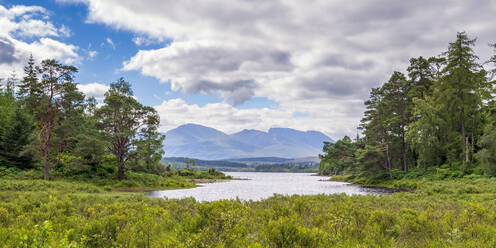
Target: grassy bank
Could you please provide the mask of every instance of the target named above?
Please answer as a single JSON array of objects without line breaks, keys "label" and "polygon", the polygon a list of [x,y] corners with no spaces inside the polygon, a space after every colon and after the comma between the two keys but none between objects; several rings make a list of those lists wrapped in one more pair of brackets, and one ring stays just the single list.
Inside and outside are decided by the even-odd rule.
[{"label": "grassy bank", "polygon": [[420,187],[425,191],[427,185],[433,185],[439,183],[443,185],[447,185],[453,182],[460,183],[470,188],[470,186],[475,179],[478,182],[486,180],[490,182],[495,179],[493,178],[479,174],[465,174],[460,171],[454,171],[444,168],[430,168],[425,171],[423,169],[415,168],[406,173],[400,170],[393,170],[393,180],[390,180],[387,173],[378,174],[374,176],[355,174],[334,175],[330,176],[330,181],[337,181],[353,183],[368,187],[380,187],[403,190],[413,191]]},{"label": "grassy bank", "polygon": [[167,189],[188,188],[195,187],[196,183],[205,181],[212,182],[219,180],[229,180],[233,178],[215,170],[205,171],[186,169],[181,170],[175,170],[165,171],[160,174],[155,174],[131,172],[126,172],[126,176],[124,180],[118,180],[117,176],[97,177],[99,176],[90,177],[86,174],[78,176],[69,177],[63,176],[55,176],[49,181],[41,180],[42,176],[40,170],[17,171],[6,173],[0,173],[0,190],[37,191],[56,189],[74,193],[81,192],[97,192],[120,191],[129,191],[134,192]]},{"label": "grassy bank", "polygon": [[83,184],[71,182],[52,182],[5,180],[0,181],[0,247],[494,247],[496,243],[496,180],[487,178],[473,179],[425,180],[409,179],[411,184],[416,184],[414,192],[401,192],[386,196],[347,196],[343,195],[295,196],[277,196],[258,202],[244,202],[233,200],[199,203],[192,199],[176,200],[151,199],[139,193],[108,192],[93,184]]}]

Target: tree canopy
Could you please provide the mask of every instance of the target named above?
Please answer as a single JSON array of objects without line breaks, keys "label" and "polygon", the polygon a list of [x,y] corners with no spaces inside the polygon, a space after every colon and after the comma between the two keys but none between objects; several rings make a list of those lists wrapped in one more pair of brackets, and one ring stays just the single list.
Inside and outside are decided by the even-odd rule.
[{"label": "tree canopy", "polygon": [[26,63],[23,79],[19,83],[14,75],[9,78],[5,87],[0,91],[0,169],[24,169],[42,167],[43,179],[50,179],[53,175],[64,176],[112,177],[115,173],[119,179],[124,179],[126,169],[157,174],[166,168],[160,162],[163,154],[162,144],[165,137],[158,131],[160,118],[153,108],[140,104],[133,96],[131,85],[122,78],[111,84],[103,102],[99,104],[94,98],[89,98],[79,91],[74,80],[77,68],[51,59],[43,60],[38,65],[32,55]]},{"label": "tree canopy", "polygon": [[[484,65],[496,65],[496,54],[487,63],[481,63],[473,48],[477,40],[470,38],[464,31],[456,35],[456,40],[448,45],[447,51],[438,56],[428,58],[420,57],[411,59],[406,75],[401,72],[393,72],[389,80],[380,87],[371,89],[369,100],[365,101],[366,110],[360,124],[363,137],[351,143],[347,136],[334,144],[324,144],[321,166],[321,173],[339,174],[352,172],[372,176],[393,178],[394,171],[408,173],[410,168],[418,168],[426,171],[430,168],[448,168],[453,171],[460,171],[465,174],[478,171],[496,176],[496,156],[494,122],[494,89],[495,83],[491,69],[485,69]],[[343,154],[352,154],[346,157],[354,158],[355,162],[343,167],[337,164],[342,164]]]}]

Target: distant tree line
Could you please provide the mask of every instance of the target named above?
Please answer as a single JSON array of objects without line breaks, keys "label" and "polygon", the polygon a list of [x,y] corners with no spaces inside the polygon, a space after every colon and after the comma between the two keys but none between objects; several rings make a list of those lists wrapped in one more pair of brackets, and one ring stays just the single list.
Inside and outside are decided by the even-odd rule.
[{"label": "distant tree line", "polygon": [[44,60],[37,64],[31,55],[27,62],[22,79],[16,79],[15,75],[3,80],[0,92],[0,172],[41,168],[43,172],[43,178],[48,180],[54,175],[65,176],[108,177],[116,175],[120,180],[124,179],[126,170],[157,173],[164,168],[160,162],[163,152],[161,148],[165,137],[158,132],[160,118],[153,108],[141,105],[134,97],[130,84],[122,78],[110,84],[110,89],[106,92],[104,102],[99,104],[94,98],[88,97],[78,90],[74,77],[78,70],[73,66],[61,64],[55,60]]},{"label": "distant tree line", "polygon": [[248,167],[247,164],[239,162],[235,162],[226,160],[206,160],[196,159],[184,157],[167,157],[162,160],[165,164],[174,163],[191,166],[191,167],[195,166],[210,167],[232,167],[241,168]]},{"label": "distant tree line", "polygon": [[310,173],[313,172],[317,172],[318,166],[317,164],[309,163],[300,163],[302,164],[294,163],[278,163],[274,164],[262,164],[258,165],[255,167],[255,171],[260,172],[306,172]]},{"label": "distant tree line", "polygon": [[[353,140],[347,136],[335,143],[324,143],[319,172],[327,175],[352,174],[373,177],[393,178],[395,173],[400,174],[408,173],[412,169],[421,174],[433,169],[442,169],[463,174],[478,173],[496,176],[496,121],[495,82],[496,69],[487,69],[496,67],[496,54],[487,61],[481,63],[473,48],[477,39],[469,38],[465,32],[459,32],[454,42],[450,43],[447,50],[438,56],[428,58],[420,57],[410,59],[410,64],[405,73],[395,71],[388,81],[378,88],[373,88],[370,93],[370,98],[365,102],[366,110],[360,124],[362,135]],[[496,52],[496,44],[491,44],[492,49]]]}]

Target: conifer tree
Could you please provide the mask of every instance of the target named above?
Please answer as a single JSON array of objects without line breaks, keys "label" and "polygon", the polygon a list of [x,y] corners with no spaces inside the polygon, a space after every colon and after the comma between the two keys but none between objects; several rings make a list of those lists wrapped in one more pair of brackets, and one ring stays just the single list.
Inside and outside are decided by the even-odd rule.
[{"label": "conifer tree", "polygon": [[119,80],[111,84],[109,91],[105,95],[104,105],[95,112],[98,119],[98,127],[103,130],[109,142],[108,150],[117,158],[118,164],[118,176],[121,181],[125,178],[125,163],[135,155],[135,150],[140,140],[138,135],[140,130],[147,127],[154,131],[158,124],[158,118],[156,112],[153,108],[142,106],[133,96],[130,84],[121,77]]},{"label": "conifer tree", "polygon": [[24,95],[30,107],[33,111],[38,121],[38,132],[37,136],[38,140],[38,147],[42,157],[44,179],[48,180],[50,176],[50,168],[54,166],[50,162],[50,155],[53,142],[53,131],[59,124],[58,120],[61,114],[61,109],[64,105],[71,104],[67,102],[72,100],[71,95],[75,94],[76,88],[73,81],[74,75],[77,71],[77,68],[73,66],[60,64],[55,60],[43,60],[39,66],[35,66],[34,60],[31,56],[25,69],[25,75],[20,86],[20,94]]}]

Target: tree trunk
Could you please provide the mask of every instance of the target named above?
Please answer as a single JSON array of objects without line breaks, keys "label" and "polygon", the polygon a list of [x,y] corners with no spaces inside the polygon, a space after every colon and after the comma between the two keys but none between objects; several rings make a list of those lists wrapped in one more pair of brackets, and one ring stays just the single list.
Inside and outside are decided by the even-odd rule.
[{"label": "tree trunk", "polygon": [[[475,150],[474,138],[474,135],[472,131],[471,144],[471,150],[473,154]],[[471,161],[473,164],[474,160],[474,156],[471,157]]]},{"label": "tree trunk", "polygon": [[469,160],[469,141],[468,137],[465,137],[465,162],[467,162],[468,164]]},{"label": "tree trunk", "polygon": [[44,151],[44,180],[49,180],[49,168],[50,170],[49,163],[49,147],[48,150]]},{"label": "tree trunk", "polygon": [[125,175],[124,172],[124,160],[121,158],[119,158],[118,165],[118,174],[119,180],[124,180]]},{"label": "tree trunk", "polygon": [[465,155],[465,159],[463,160],[463,164],[465,167],[468,161],[468,148],[466,143],[467,137],[465,137],[465,119],[464,121],[465,113],[465,109],[462,107],[460,110],[460,120],[461,118],[460,125],[460,132],[462,136],[463,152]]},{"label": "tree trunk", "polygon": [[462,107],[460,111],[461,111],[461,128],[462,142],[465,144],[463,144],[465,156],[464,165],[469,162],[469,158],[468,141],[468,137],[466,137],[465,131],[465,127],[464,116],[465,116],[464,112],[464,108]]},{"label": "tree trunk", "polygon": [[386,153],[387,165],[389,176],[389,177],[392,181],[392,166],[389,153],[389,148],[387,144],[386,146]]},{"label": "tree trunk", "polygon": [[49,180],[49,175],[50,165],[49,161],[50,153],[51,130],[51,125],[49,122],[41,131],[41,135],[43,136],[43,140],[40,149],[43,155],[44,165],[43,170],[44,176],[44,180]]},{"label": "tree trunk", "polygon": [[406,173],[408,173],[408,165],[406,155],[406,144],[404,134],[402,136],[402,159],[404,171]]}]

